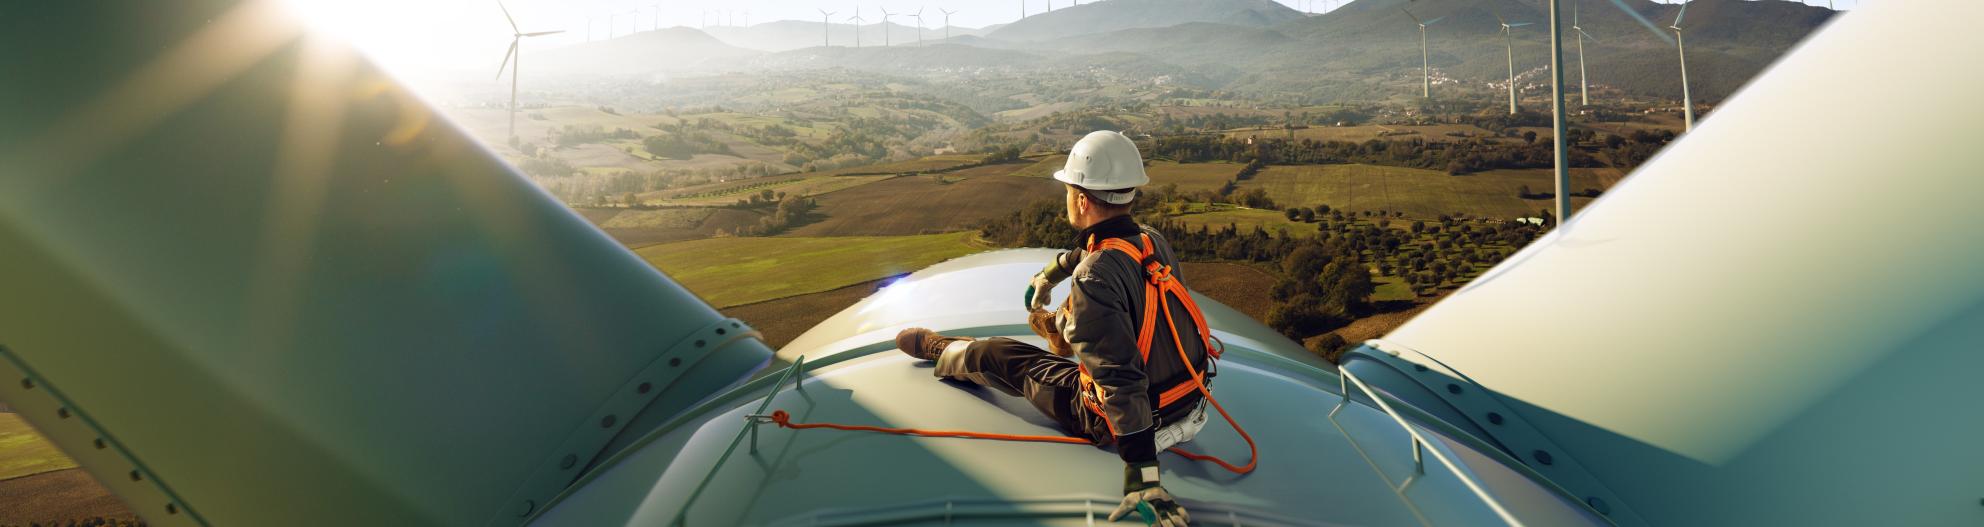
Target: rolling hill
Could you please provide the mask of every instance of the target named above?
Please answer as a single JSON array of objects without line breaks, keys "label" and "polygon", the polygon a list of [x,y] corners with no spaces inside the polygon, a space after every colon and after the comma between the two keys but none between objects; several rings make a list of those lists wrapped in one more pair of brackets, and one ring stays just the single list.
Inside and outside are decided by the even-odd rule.
[{"label": "rolling hill", "polygon": [[[743,28],[712,28],[710,33],[679,27],[549,51],[527,62],[549,73],[646,75],[682,71],[767,71],[841,68],[896,73],[973,71],[1108,71],[1110,82],[1144,82],[1158,79],[1255,98],[1319,102],[1373,100],[1404,96],[1415,91],[1420,66],[1417,30],[1402,8],[1408,6],[1423,19],[1442,19],[1428,31],[1431,62],[1447,93],[1492,94],[1509,73],[1496,14],[1513,21],[1540,22],[1546,17],[1536,0],[1356,0],[1322,16],[1306,16],[1268,0],[1109,0],[1035,15],[980,35],[956,33],[947,41],[935,30],[925,30],[926,45],[913,47],[915,27],[889,24],[896,46],[879,47],[882,24],[863,24],[862,48],[852,48],[854,25],[833,24],[833,46],[821,48],[822,28],[815,22],[779,21]],[[1784,1],[1694,0],[1686,19],[1691,87],[1696,99],[1712,103],[1727,96],[1837,13],[1828,9]],[[1679,7],[1646,0],[1622,0],[1625,10],[1608,1],[1584,0],[1579,15],[1583,28],[1602,40],[1585,42],[1589,81],[1633,94],[1671,98],[1679,96],[1678,59],[1664,30]],[[1514,31],[1515,68],[1527,95],[1534,95],[1547,73],[1547,40],[1540,24]],[[746,47],[785,50],[766,54]]]},{"label": "rolling hill", "polygon": [[673,27],[659,30],[644,31],[608,40],[579,44],[548,50],[524,59],[522,67],[553,75],[624,75],[635,76],[713,68],[737,60],[762,54],[761,52],[731,46],[698,30],[684,27]]},{"label": "rolling hill", "polygon": [[994,39],[1021,42],[1038,42],[1138,28],[1161,28],[1196,22],[1205,22],[1240,26],[1267,27],[1304,18],[1303,14],[1282,4],[1268,0],[1109,0],[1070,7],[1031,16],[999,28],[985,35]]},{"label": "rolling hill", "polygon": [[[1276,30],[1306,42],[1313,49],[1329,49],[1327,55],[1283,50],[1263,54],[1251,62],[1265,70],[1289,66],[1336,71],[1415,73],[1419,65],[1417,27],[1400,8],[1408,7],[1423,19],[1442,19],[1428,29],[1432,66],[1451,77],[1482,83],[1500,81],[1508,72],[1496,14],[1514,22],[1532,22],[1538,25],[1516,28],[1513,38],[1518,73],[1547,65],[1546,11],[1532,0],[1357,0],[1327,14],[1276,26]],[[1697,99],[1717,100],[1726,96],[1835,15],[1835,11],[1793,2],[1729,0],[1694,0],[1684,23],[1689,50],[1690,77]],[[1679,7],[1645,0],[1621,0],[1631,11],[1621,10],[1608,2],[1586,1],[1579,11],[1580,25],[1601,41],[1585,41],[1591,83],[1616,86],[1637,93],[1678,98],[1678,56],[1665,37]],[[1268,89],[1287,78],[1279,75],[1263,75],[1238,89]],[[1577,61],[1575,52],[1567,49],[1566,61]]]},{"label": "rolling hill", "polygon": [[[711,36],[732,46],[760,51],[779,52],[820,46],[829,42],[833,46],[853,46],[855,37],[855,25],[844,23],[847,13],[837,13],[833,16],[834,22],[824,29],[819,21],[784,20],[743,27],[713,27],[702,30]],[[887,39],[884,38],[884,24],[864,24],[859,27],[862,46],[881,46],[885,40],[897,46],[917,42],[917,27],[899,23],[894,20],[913,20],[899,15],[887,25]],[[925,43],[934,43],[944,38],[944,27],[926,27],[921,31]],[[986,30],[952,26],[950,33],[952,38],[976,37],[984,34]],[[933,16],[934,10],[927,10],[924,18],[926,22],[941,21],[941,16]],[[870,17],[879,20],[879,14]]]}]

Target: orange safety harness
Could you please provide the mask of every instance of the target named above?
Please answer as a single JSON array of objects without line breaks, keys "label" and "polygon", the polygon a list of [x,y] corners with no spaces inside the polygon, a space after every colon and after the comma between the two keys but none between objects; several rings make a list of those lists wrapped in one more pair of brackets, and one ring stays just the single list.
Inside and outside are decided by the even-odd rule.
[{"label": "orange safety harness", "polygon": [[[1172,276],[1172,269],[1156,259],[1148,234],[1141,236],[1142,248],[1115,237],[1098,242],[1092,237],[1087,244],[1087,251],[1118,250],[1143,265],[1146,272],[1146,298],[1143,320],[1137,341],[1142,359],[1147,362],[1151,351],[1158,313],[1162,312],[1181,360],[1190,377],[1159,393],[1159,408],[1168,407],[1194,391],[1200,393],[1239,434],[1248,445],[1251,457],[1245,466],[1236,466],[1214,456],[1194,453],[1173,445],[1168,451],[1194,461],[1208,461],[1234,473],[1245,474],[1252,472],[1259,462],[1257,447],[1251,437],[1212,395],[1204,383],[1203,375],[1194,367],[1184,348],[1170,309],[1163,309],[1175,298],[1188,312],[1204,343],[1209,362],[1219,359],[1223,352],[1214,346],[1214,340],[1200,311],[1181,283]],[[779,426],[791,429],[807,429],[822,428],[849,431],[862,431],[930,437],[948,437],[1013,441],[1089,444],[1087,439],[1065,436],[1003,434],[966,431],[932,430],[823,423],[793,423],[788,412],[777,410],[769,418]],[[1094,399],[1083,398],[1084,407],[1110,423],[1097,402],[1104,394],[1085,368],[1080,366],[1080,391],[1094,393]],[[1113,424],[1109,424],[1112,434],[1116,434]]]}]

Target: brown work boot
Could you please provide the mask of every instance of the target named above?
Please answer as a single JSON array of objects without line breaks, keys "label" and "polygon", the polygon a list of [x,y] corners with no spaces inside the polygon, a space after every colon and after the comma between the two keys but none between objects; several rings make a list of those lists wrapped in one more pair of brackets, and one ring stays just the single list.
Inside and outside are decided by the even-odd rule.
[{"label": "brown work boot", "polygon": [[896,338],[896,343],[899,349],[914,358],[925,360],[937,360],[944,348],[954,342],[961,341],[973,341],[974,339],[966,337],[947,337],[925,328],[909,328],[899,332]]}]

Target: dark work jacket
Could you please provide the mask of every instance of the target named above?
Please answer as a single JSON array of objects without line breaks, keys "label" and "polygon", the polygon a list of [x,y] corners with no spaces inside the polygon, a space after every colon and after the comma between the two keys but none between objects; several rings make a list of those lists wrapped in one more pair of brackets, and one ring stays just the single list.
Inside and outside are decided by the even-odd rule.
[{"label": "dark work jacket", "polygon": [[[1077,237],[1078,249],[1061,254],[1057,263],[1064,269],[1072,269],[1072,293],[1060,322],[1062,334],[1104,395],[1099,403],[1124,461],[1136,463],[1155,460],[1153,437],[1157,428],[1183,419],[1196,405],[1201,396],[1195,392],[1160,412],[1157,406],[1162,391],[1190,378],[1165,319],[1158,319],[1147,363],[1136,346],[1146,300],[1146,272],[1143,265],[1119,250],[1084,251],[1090,239],[1121,238],[1140,248],[1139,234],[1148,234],[1156,257],[1178,277],[1177,259],[1167,241],[1155,230],[1138,224],[1127,215],[1110,218],[1084,229]],[[1186,353],[1197,370],[1208,375],[1205,345],[1185,308],[1174,300],[1168,305]]]}]

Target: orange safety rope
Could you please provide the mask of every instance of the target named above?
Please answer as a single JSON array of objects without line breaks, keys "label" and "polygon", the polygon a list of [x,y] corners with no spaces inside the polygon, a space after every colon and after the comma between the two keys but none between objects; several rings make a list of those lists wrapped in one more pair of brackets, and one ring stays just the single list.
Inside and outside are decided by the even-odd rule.
[{"label": "orange safety rope", "polygon": [[[862,431],[903,435],[1052,443],[1091,444],[1089,440],[1070,436],[1026,435],[947,430],[932,430],[823,423],[793,423],[788,412],[778,409],[770,417],[771,421],[781,427],[792,429],[810,429],[821,428],[848,431]],[[1257,446],[1251,437],[1212,395],[1184,349],[1171,310],[1167,308],[1162,311],[1181,359],[1190,376],[1191,384],[1241,436],[1249,448],[1249,462],[1243,466],[1236,466],[1215,456],[1191,452],[1177,446],[1170,447],[1167,451],[1194,461],[1211,462],[1236,474],[1249,474],[1256,468],[1259,460]],[[1147,284],[1147,297],[1144,323],[1138,342],[1147,362],[1156,307],[1167,303],[1170,298],[1178,298],[1204,335],[1206,352],[1214,359],[1222,354],[1214,350],[1203,316],[1181,284],[1170,278],[1169,269],[1158,265],[1153,270],[1152,284]],[[1141,262],[1144,256],[1126,242],[1111,238],[1101,244],[1102,248],[1119,250]],[[1148,255],[1150,242],[1146,236],[1144,253]],[[1101,413],[1099,409],[1089,406],[1090,411]]]}]

